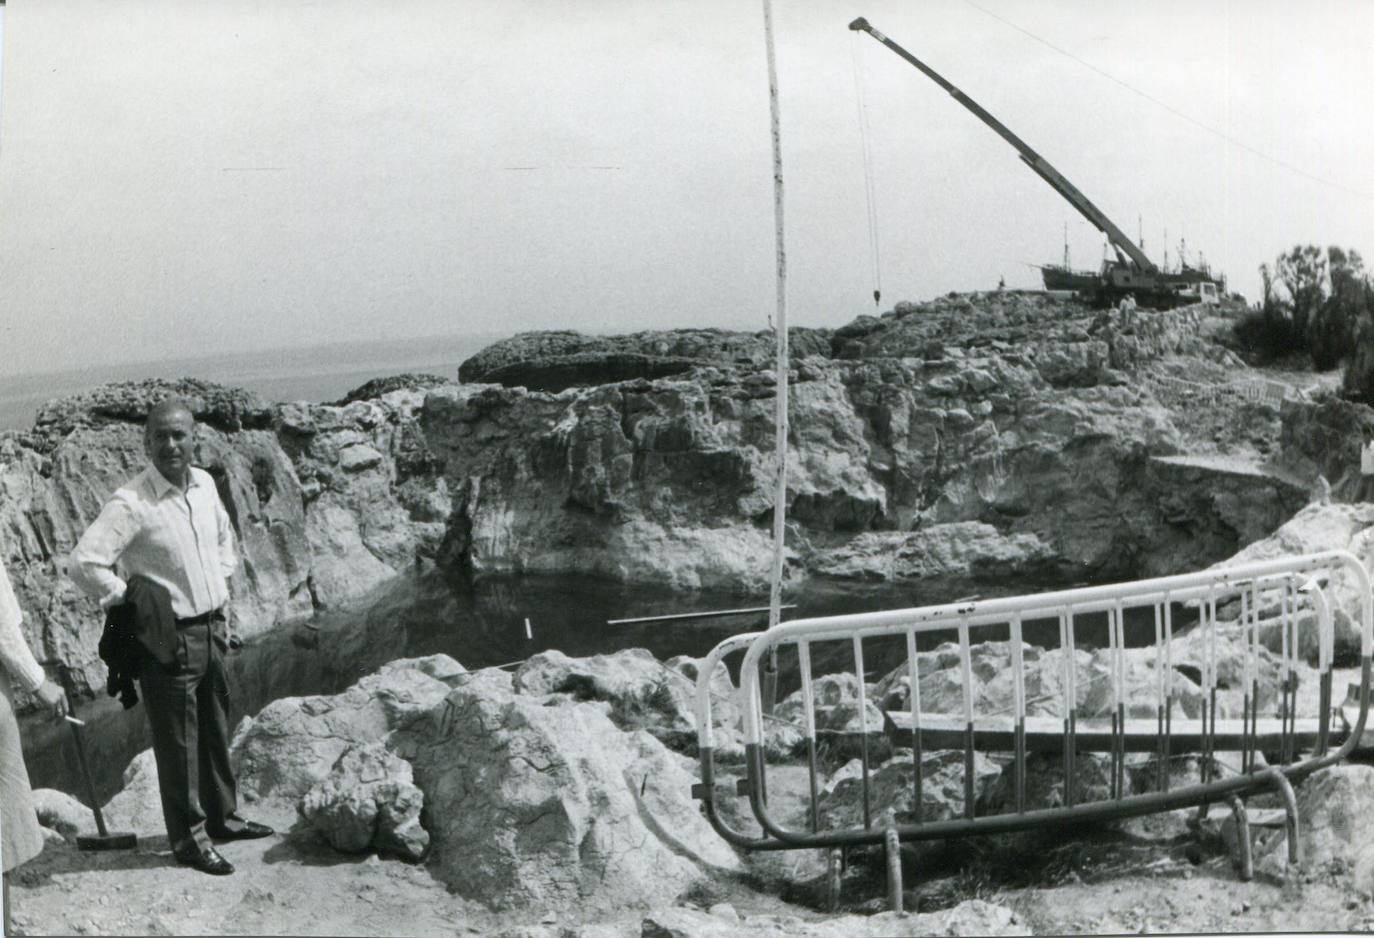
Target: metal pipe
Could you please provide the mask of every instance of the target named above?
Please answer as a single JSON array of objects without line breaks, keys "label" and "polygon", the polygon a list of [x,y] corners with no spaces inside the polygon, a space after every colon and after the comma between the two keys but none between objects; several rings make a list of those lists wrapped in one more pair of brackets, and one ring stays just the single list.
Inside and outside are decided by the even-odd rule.
[{"label": "metal pipe", "polygon": [[1265,773],[1280,793],[1284,801],[1289,868],[1293,869],[1301,863],[1301,853],[1298,810],[1295,794],[1291,784],[1281,769],[1275,767]]},{"label": "metal pipe", "polygon": [[868,828],[871,824],[870,768],[869,749],[866,715],[865,673],[862,650],[861,638],[856,635],[853,639],[853,646],[861,735],[862,791],[864,826]]},{"label": "metal pipe", "polygon": [[965,622],[960,622],[958,631],[962,681],[962,695],[966,727],[964,753],[964,812],[967,819],[972,820],[975,815],[974,798],[975,765],[974,748],[974,720],[972,690],[971,652],[969,638],[969,625]]},{"label": "metal pipe", "polygon": [[1010,625],[1011,656],[1013,667],[1013,682],[1015,718],[1014,763],[1014,793],[1016,810],[1021,813],[1025,807],[1026,760],[1025,743],[1025,728],[1026,706],[1022,621],[1020,616],[1013,616]]},{"label": "metal pipe", "polygon": [[900,848],[900,841],[893,812],[889,810],[884,836],[889,892],[889,907],[892,912],[900,914],[903,910],[903,887]]},{"label": "metal pipe", "polygon": [[[639,624],[669,621],[732,617],[744,615],[766,613],[770,611],[769,607],[756,607],[671,614],[606,620],[607,625]],[[796,609],[796,604],[782,604],[780,610]]]},{"label": "metal pipe", "polygon": [[1239,853],[1241,870],[1240,874],[1243,881],[1250,881],[1253,877],[1253,868],[1252,847],[1248,817],[1243,801],[1234,794],[1230,794],[1227,799],[1230,805],[1237,832],[1237,845]]},{"label": "metal pipe", "polygon": [[913,775],[915,819],[918,823],[921,819],[923,806],[923,759],[921,731],[921,712],[919,682],[919,669],[915,636],[915,632],[909,631],[906,633],[907,645],[909,688],[909,707],[912,718]]}]

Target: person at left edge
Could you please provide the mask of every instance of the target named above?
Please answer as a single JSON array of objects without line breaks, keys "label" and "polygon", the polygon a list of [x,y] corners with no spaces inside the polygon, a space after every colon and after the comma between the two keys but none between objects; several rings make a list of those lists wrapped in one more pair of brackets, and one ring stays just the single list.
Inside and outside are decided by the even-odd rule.
[{"label": "person at left edge", "polygon": [[234,872],[232,865],[213,847],[212,840],[257,838],[273,834],[272,828],[240,818],[228,750],[229,689],[223,656],[228,647],[224,608],[229,597],[228,578],[237,565],[233,529],[210,474],[191,465],[196,425],[188,403],[173,397],[152,406],[144,428],[144,449],[150,465],[114,493],[72,551],[68,572],[75,583],[107,609],[124,601],[129,579],[140,576],[167,591],[175,626],[167,634],[138,633],[139,683],[151,730],[165,824],[176,861],[216,876]]},{"label": "person at left edge", "polygon": [[0,560],[0,859],[3,870],[3,916],[3,935],[9,935],[12,912],[9,895],[10,871],[38,855],[44,844],[25,767],[14,705],[14,687],[20,687],[32,694],[37,703],[59,720],[68,713],[65,693],[49,678],[33,656],[20,630],[22,613],[10,583],[4,564]]}]

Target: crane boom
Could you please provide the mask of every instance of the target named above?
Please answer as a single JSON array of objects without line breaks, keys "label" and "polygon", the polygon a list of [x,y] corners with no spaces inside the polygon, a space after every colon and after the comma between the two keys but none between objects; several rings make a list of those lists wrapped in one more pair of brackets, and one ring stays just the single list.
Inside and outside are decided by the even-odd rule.
[{"label": "crane boom", "polygon": [[935,82],[1018,151],[1021,160],[1063,197],[1092,224],[1105,234],[1123,263],[1127,263],[1126,257],[1140,272],[1155,273],[1158,268],[1140,248],[1079,190],[1047,161],[984,108],[938,73],[874,27],[862,16],[849,23],[850,30],[866,32]]}]

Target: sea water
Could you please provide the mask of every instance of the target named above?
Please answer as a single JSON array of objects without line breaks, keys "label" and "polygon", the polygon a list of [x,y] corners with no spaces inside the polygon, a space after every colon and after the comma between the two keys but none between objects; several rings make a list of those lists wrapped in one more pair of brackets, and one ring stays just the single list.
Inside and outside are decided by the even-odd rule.
[{"label": "sea water", "polygon": [[441,337],[333,344],[191,358],[95,366],[43,373],[0,373],[0,431],[30,429],[38,408],[48,400],[73,395],[107,383],[154,378],[174,379],[188,377],[254,391],[268,401],[334,402],[371,379],[404,373],[428,373],[455,380],[458,366],[466,359],[501,337],[496,335],[458,335]]}]

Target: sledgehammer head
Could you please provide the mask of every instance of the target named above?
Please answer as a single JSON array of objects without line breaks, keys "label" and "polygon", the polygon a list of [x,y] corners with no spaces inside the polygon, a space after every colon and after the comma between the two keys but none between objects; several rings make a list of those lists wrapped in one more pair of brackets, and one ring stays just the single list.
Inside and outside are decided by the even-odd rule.
[{"label": "sledgehammer head", "polygon": [[76,839],[78,848],[82,850],[91,851],[124,850],[137,848],[137,839],[135,833],[119,832],[112,832],[105,834],[86,834],[78,835]]}]

